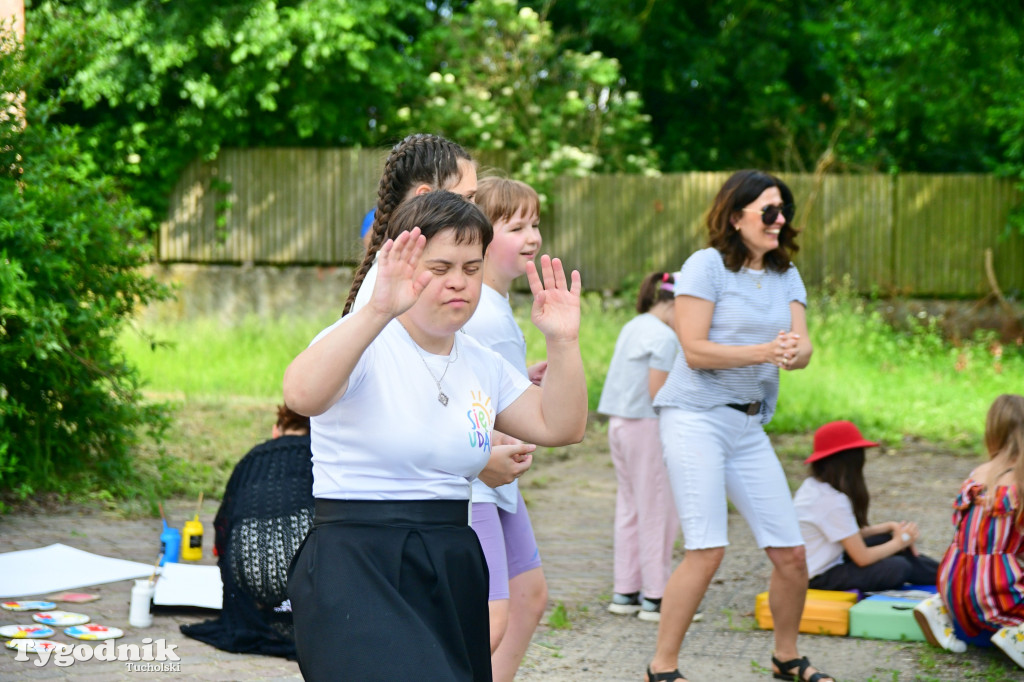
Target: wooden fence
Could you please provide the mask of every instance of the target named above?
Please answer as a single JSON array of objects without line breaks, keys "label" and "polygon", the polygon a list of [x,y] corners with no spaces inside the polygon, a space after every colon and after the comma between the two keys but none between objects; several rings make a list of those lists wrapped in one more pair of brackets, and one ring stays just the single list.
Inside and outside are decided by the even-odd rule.
[{"label": "wooden fence", "polygon": [[[1003,290],[1024,290],[1024,237],[1002,238],[1008,214],[1021,197],[1011,181],[984,175],[861,175],[782,175],[797,197],[800,250],[795,259],[806,283],[814,285],[848,276],[856,290],[919,296],[975,297],[991,291],[984,269],[984,251],[993,249],[995,274]],[[320,149],[256,149],[223,151],[215,162],[192,164],[182,176],[172,196],[168,218],[161,226],[158,251],[161,262],[332,264],[355,262],[362,254],[357,230],[366,211],[375,203],[377,183],[386,151],[376,150]],[[628,276],[654,269],[675,269],[706,241],[704,214],[728,173],[692,172],[652,177],[614,175],[559,179],[555,184],[551,209],[541,218],[546,252],[561,256],[567,265],[581,270],[587,289],[616,289]]]}]

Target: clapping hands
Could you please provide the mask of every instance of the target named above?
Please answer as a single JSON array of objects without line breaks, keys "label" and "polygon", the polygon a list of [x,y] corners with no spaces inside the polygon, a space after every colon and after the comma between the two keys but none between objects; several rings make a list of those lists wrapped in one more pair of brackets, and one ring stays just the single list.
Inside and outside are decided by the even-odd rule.
[{"label": "clapping hands", "polygon": [[792,332],[780,331],[773,343],[772,354],[772,363],[781,369],[792,369],[798,359],[800,351],[799,346],[800,335]]}]

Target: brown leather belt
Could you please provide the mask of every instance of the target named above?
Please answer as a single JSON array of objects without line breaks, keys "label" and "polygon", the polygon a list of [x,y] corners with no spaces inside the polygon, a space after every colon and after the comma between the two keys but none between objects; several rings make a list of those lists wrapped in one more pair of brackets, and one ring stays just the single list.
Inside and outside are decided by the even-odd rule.
[{"label": "brown leather belt", "polygon": [[760,401],[743,404],[727,404],[728,407],[744,413],[750,416],[759,414],[762,402]]}]

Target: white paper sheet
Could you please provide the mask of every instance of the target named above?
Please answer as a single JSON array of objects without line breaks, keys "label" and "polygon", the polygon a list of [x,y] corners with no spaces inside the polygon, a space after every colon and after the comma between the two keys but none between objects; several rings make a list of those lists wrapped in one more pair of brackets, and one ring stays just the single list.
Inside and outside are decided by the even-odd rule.
[{"label": "white paper sheet", "polygon": [[159,606],[193,606],[221,610],[223,589],[219,568],[215,566],[195,565],[176,563],[165,563],[160,577],[156,582],[153,603]]},{"label": "white paper sheet", "polygon": [[114,582],[129,579],[147,577],[153,573],[153,566],[141,563],[97,555],[58,543],[46,547],[4,553],[0,554],[0,598],[14,598],[35,595],[43,595],[58,591]]}]

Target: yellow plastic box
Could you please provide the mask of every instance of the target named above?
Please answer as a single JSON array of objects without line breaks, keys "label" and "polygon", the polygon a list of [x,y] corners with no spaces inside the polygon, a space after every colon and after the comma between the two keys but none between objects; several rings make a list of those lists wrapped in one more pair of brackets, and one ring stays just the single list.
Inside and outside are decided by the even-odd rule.
[{"label": "yellow plastic box", "polygon": [[[819,590],[809,589],[803,613],[799,626],[799,631],[804,633],[843,636],[848,634],[850,626],[849,613],[850,609],[857,601],[857,594],[853,592]],[[763,592],[757,595],[755,605],[755,616],[758,626],[762,629],[773,629],[773,621],[768,602],[768,592]]]}]

